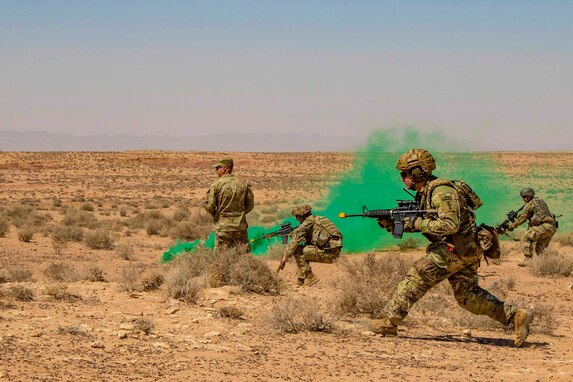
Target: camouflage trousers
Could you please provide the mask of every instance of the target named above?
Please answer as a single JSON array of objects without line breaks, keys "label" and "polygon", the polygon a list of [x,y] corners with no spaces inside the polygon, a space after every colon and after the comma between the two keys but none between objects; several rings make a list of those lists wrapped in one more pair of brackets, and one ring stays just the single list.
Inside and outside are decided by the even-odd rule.
[{"label": "camouflage trousers", "polygon": [[328,263],[332,263],[340,256],[341,248],[320,249],[319,247],[312,245],[302,245],[297,247],[293,255],[298,267],[297,279],[304,279],[308,276],[312,275],[312,270],[309,262]]},{"label": "camouflage trousers", "polygon": [[217,232],[216,231],[215,250],[218,250],[226,248],[237,247],[241,246],[245,248],[245,253],[251,253],[247,231],[246,229],[241,231]]},{"label": "camouflage trousers", "polygon": [[437,246],[429,253],[417,261],[407,274],[405,279],[398,284],[393,296],[387,304],[385,308],[386,317],[395,325],[399,325],[404,319],[413,305],[431,288],[446,279],[450,282],[457,302],[460,306],[472,313],[480,315],[486,315],[505,325],[511,321],[516,310],[516,306],[505,304],[492,294],[478,286],[478,278],[477,271],[479,264],[479,257],[460,257],[454,253],[447,250],[445,246]]},{"label": "camouflage trousers", "polygon": [[533,226],[529,227],[522,239],[522,249],[525,257],[531,258],[534,255],[542,255],[547,247],[556,231],[555,225],[548,223],[544,223],[538,226]]}]

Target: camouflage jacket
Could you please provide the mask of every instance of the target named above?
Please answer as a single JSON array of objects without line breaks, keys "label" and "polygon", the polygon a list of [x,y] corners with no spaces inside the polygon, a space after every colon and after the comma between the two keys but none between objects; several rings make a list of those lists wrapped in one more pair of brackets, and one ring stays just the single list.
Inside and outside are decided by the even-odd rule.
[{"label": "camouflage jacket", "polygon": [[437,178],[432,178],[416,195],[416,199],[419,203],[421,209],[430,210],[435,210],[438,216],[423,216],[421,220],[416,222],[416,226],[420,232],[432,242],[437,244],[445,242],[451,244],[455,247],[457,253],[463,255],[474,256],[477,246],[477,230],[475,222],[475,212],[469,207],[465,197],[456,189],[452,183],[446,180]]},{"label": "camouflage jacket", "polygon": [[287,245],[285,249],[285,255],[289,257],[294,254],[296,248],[300,245],[313,245],[321,249],[342,248],[342,234],[332,221],[325,217],[310,215],[291,233],[291,240]]},{"label": "camouflage jacket", "polygon": [[207,211],[213,216],[214,222],[213,229],[217,232],[230,232],[244,230],[248,228],[246,216],[254,207],[254,196],[250,186],[247,182],[232,174],[225,174],[213,183],[207,194],[204,206]]},{"label": "camouflage jacket", "polygon": [[527,221],[529,222],[529,226],[538,226],[545,223],[555,224],[555,219],[553,215],[550,211],[546,203],[541,199],[535,196],[531,201],[525,204],[523,209],[521,213],[517,218],[515,222],[511,226],[513,229],[521,225]]}]

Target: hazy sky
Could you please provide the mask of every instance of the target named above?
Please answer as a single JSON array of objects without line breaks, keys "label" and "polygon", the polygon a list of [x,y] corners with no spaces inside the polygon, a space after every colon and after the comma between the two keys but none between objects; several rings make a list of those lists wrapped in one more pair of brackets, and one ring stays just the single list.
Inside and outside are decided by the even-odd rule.
[{"label": "hazy sky", "polygon": [[199,135],[242,131],[248,133],[268,132],[325,133],[365,136],[373,129],[407,126],[446,133],[473,143],[475,149],[573,149],[573,1],[253,1],[0,1],[0,130],[86,134]]}]

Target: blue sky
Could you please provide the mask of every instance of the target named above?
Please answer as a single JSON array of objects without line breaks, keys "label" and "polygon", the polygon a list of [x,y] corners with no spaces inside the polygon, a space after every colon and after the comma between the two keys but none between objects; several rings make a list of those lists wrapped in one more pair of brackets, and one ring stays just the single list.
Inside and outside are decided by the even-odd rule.
[{"label": "blue sky", "polygon": [[0,130],[63,132],[81,134],[199,135],[230,132],[294,132],[365,136],[372,130],[407,126],[446,133],[468,143],[475,149],[533,150],[572,149],[570,136],[573,114],[573,1],[489,1],[471,2],[449,1],[351,1],[0,1]]}]

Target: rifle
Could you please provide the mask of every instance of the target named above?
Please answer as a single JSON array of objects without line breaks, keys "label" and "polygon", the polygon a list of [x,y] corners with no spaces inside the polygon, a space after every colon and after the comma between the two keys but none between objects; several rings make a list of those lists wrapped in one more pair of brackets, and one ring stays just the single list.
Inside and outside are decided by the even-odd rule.
[{"label": "rifle", "polygon": [[358,217],[364,217],[380,219],[388,219],[394,223],[393,232],[393,236],[396,238],[402,238],[404,231],[404,220],[406,217],[413,218],[420,216],[423,214],[428,214],[437,215],[437,210],[420,210],[417,202],[413,200],[397,200],[398,207],[393,209],[386,209],[370,210],[364,205],[362,214],[347,214],[343,212],[339,213],[339,218]]},{"label": "rifle", "polygon": [[282,244],[287,244],[288,240],[288,236],[292,231],[298,227],[293,227],[291,223],[289,222],[281,224],[280,229],[270,232],[260,237],[255,239],[252,239],[248,242],[255,242],[264,239],[270,240],[271,237],[281,236],[282,240]]},{"label": "rifle", "polygon": [[519,213],[525,206],[524,204],[523,206],[516,211],[511,210],[510,212],[506,214],[506,218],[498,225],[495,228],[496,231],[501,234],[506,234],[507,226],[508,228],[509,223],[513,223],[516,219]]}]

